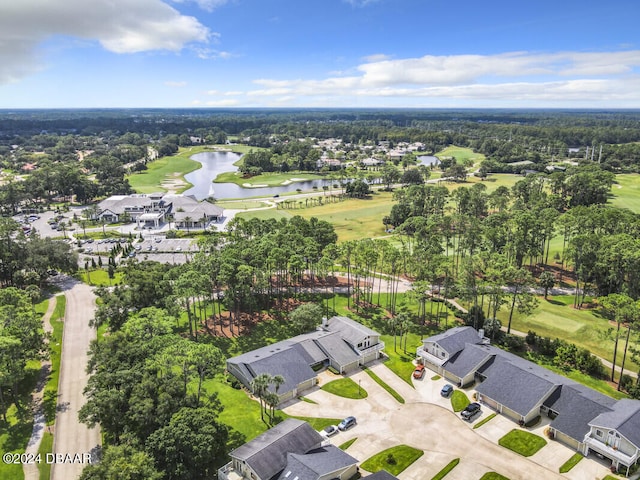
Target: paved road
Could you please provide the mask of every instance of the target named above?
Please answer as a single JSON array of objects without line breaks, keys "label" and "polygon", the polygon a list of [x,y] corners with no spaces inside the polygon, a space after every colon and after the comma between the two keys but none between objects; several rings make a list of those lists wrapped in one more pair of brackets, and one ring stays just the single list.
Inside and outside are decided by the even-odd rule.
[{"label": "paved road", "polygon": [[[523,457],[498,445],[496,441],[485,438],[468,423],[461,420],[458,415],[452,412],[450,400],[441,398],[439,392],[445,380],[437,382],[426,379],[420,382],[425,388],[413,388],[388,369],[384,364],[378,362],[369,367],[405,399],[406,404],[400,404],[361,370],[348,375],[368,392],[368,397],[363,400],[346,399],[316,388],[304,395],[318,404],[296,401],[290,402],[283,410],[288,414],[298,416],[319,416],[338,419],[353,414],[358,420],[358,425],[346,432],[341,432],[330,440],[335,445],[339,445],[352,438],[359,438],[347,451],[361,462],[388,447],[404,444],[426,451],[425,455],[398,476],[402,480],[421,480],[434,477],[449,461],[460,457],[461,463],[450,475],[452,479],[463,480],[478,478],[487,471],[496,471],[513,480],[543,479],[547,480],[567,478],[559,474],[557,468],[576,452],[555,442],[544,448],[553,453],[557,450],[561,460],[558,465]],[[588,470],[582,479],[602,478],[607,471],[603,466],[589,461],[583,461]],[[505,418],[506,427],[500,436],[518,426]],[[321,377],[321,386],[333,378]],[[431,395],[426,391],[432,383],[434,387]]]},{"label": "paved road", "polygon": [[[100,444],[100,432],[98,427],[91,429],[79,422],[78,411],[85,402],[83,392],[88,380],[86,369],[90,341],[96,337],[96,332],[89,324],[90,319],[94,317],[95,299],[91,287],[81,283],[69,280],[65,289],[65,295],[67,299],[58,394],[58,410],[56,418],[55,435],[53,450],[55,454],[80,455],[80,460],[86,460],[85,454],[96,451]],[[86,463],[73,462],[72,463],[54,464],[51,473],[51,480],[72,480],[78,478]]]}]

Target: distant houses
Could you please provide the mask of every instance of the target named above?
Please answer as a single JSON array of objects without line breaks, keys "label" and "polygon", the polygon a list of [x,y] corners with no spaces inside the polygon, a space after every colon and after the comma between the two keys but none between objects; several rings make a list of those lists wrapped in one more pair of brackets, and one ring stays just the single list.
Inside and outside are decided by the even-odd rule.
[{"label": "distant houses", "polygon": [[177,228],[204,228],[211,222],[219,222],[223,217],[223,208],[207,202],[200,202],[193,196],[173,194],[154,193],[149,194],[115,195],[108,198],[99,203],[95,219],[109,223],[128,221],[136,222],[139,227],[158,228],[170,221],[174,222]]},{"label": "distant houses", "polygon": [[318,330],[269,345],[229,359],[226,363],[227,371],[233,375],[246,387],[251,390],[251,381],[260,374],[280,375],[286,380],[279,388],[277,393],[281,402],[294,398],[302,392],[317,384],[317,370],[331,366],[341,373],[348,372],[379,358],[384,345],[380,340],[380,334],[365,326],[346,317],[335,316],[324,320]]},{"label": "distant houses", "polygon": [[613,466],[620,471],[627,470],[640,460],[640,400],[615,400],[598,392],[522,358],[491,345],[481,331],[477,332],[471,327],[457,327],[423,340],[423,345],[417,349],[418,358],[428,367],[459,386],[466,386],[476,383],[477,400],[487,406],[523,425],[544,414],[552,419],[549,426],[551,435],[585,455],[592,451],[611,460]]}]

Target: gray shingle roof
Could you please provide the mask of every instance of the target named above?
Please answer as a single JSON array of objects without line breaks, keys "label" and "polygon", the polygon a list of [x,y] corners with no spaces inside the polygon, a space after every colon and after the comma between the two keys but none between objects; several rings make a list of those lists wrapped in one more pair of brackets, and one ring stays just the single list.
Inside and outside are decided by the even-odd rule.
[{"label": "gray shingle roof", "polygon": [[448,330],[440,334],[430,337],[428,340],[438,344],[442,348],[451,356],[465,348],[466,344],[471,344],[480,343],[481,339],[477,331],[473,327],[467,326],[462,327],[456,327]]},{"label": "gray shingle roof", "polygon": [[316,342],[321,349],[330,357],[343,366],[344,366],[359,360],[359,356],[343,339],[338,333],[330,333],[316,339]]},{"label": "gray shingle roof", "polygon": [[488,363],[486,368],[481,368],[482,373],[488,377],[475,389],[480,393],[495,400],[501,404],[523,416],[527,415],[545,396],[550,394],[552,389],[557,385],[561,384],[553,373],[530,362],[525,368],[517,363],[497,354],[493,361]]},{"label": "gray shingle roof", "polygon": [[478,345],[466,344],[466,347],[448,360],[445,366],[446,370],[461,378],[476,370],[480,364],[487,360],[493,355],[495,355],[491,347],[484,345]]},{"label": "gray shingle roof", "polygon": [[289,453],[287,456],[287,463],[280,475],[278,480],[292,480],[297,477],[300,480],[318,480],[319,478],[357,464],[358,460],[331,444],[312,450],[304,454]]},{"label": "gray shingle roof", "polygon": [[615,400],[591,389],[578,384],[561,385],[543,404],[559,414],[551,423],[551,427],[580,442],[584,442],[584,437],[590,431],[589,421],[604,412],[609,411],[610,407],[615,404]]},{"label": "gray shingle roof", "polygon": [[289,418],[249,442],[234,450],[230,453],[231,457],[244,461],[252,468],[261,479],[270,479],[279,474],[287,464],[287,454],[292,453],[303,454],[319,446],[323,440],[319,433],[314,430],[308,423],[300,420]]},{"label": "gray shingle roof", "polygon": [[636,400],[622,399],[615,403],[611,411],[602,413],[592,420],[590,424],[596,426],[600,426],[617,430],[617,431],[640,449],[640,402]]},{"label": "gray shingle roof", "polygon": [[379,336],[379,333],[347,317],[341,316],[335,316],[327,320],[328,324],[325,328],[327,331],[339,333],[341,337],[355,347],[360,342],[366,337],[373,336]]}]

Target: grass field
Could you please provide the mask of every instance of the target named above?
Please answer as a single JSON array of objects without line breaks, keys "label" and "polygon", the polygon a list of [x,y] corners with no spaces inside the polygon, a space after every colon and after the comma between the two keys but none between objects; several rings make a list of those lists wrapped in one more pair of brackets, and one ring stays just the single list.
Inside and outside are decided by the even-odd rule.
[{"label": "grass field", "polygon": [[[538,306],[530,316],[525,316],[515,313],[511,328],[524,332],[534,331],[539,335],[554,338],[564,338],[578,346],[586,348],[595,354],[611,361],[613,359],[614,341],[610,330],[614,326],[598,315],[595,311],[585,308],[578,310],[573,307],[573,296],[549,296],[548,300],[540,299]],[[505,326],[508,321],[508,308],[499,312],[498,317]],[[638,366],[634,364],[627,358],[626,368],[632,368],[637,371]],[[622,362],[622,355],[618,355],[617,364]],[[638,343],[630,342],[633,347],[638,348]]]},{"label": "grass field", "polygon": [[[46,431],[43,435],[40,446],[38,452],[41,456],[41,458],[45,459],[47,453],[51,453],[53,449],[53,435]],[[51,463],[44,461],[38,464],[39,476],[39,480],[49,480],[51,473]]]},{"label": "grass field", "polygon": [[124,273],[116,271],[113,280],[109,279],[107,270],[98,269],[88,271],[84,270],[79,272],[82,281],[87,284],[93,286],[109,286],[116,285],[120,284],[123,274]]},{"label": "grass field", "polygon": [[640,213],[640,174],[620,174],[616,176],[616,183],[612,186],[611,193],[612,197],[609,202],[612,205],[621,208],[627,208],[636,213]]},{"label": "grass field", "polygon": [[279,186],[302,181],[313,180],[325,178],[323,175],[304,172],[293,172],[281,173],[271,172],[265,173],[255,176],[246,179],[241,172],[227,172],[219,174],[213,181],[216,183],[233,183],[246,188],[265,186]]},{"label": "grass field", "polygon": [[184,175],[199,168],[201,164],[191,159],[192,155],[209,150],[204,147],[190,147],[188,148],[180,148],[179,152],[174,156],[163,157],[147,164],[147,170],[130,175],[126,177],[132,187],[136,192],[141,193],[167,192],[167,188],[162,186],[164,182],[171,181],[180,182],[181,186],[176,190],[180,193],[193,186],[184,179]]},{"label": "grass field", "polygon": [[[313,217],[327,221],[333,225],[337,234],[339,242],[360,239],[367,237],[377,237],[386,235],[384,229],[382,218],[390,212],[392,205],[392,194],[388,192],[380,192],[367,199],[348,199],[341,202],[327,204],[305,208],[287,209],[276,209],[242,212],[237,215],[243,218],[275,219],[288,218],[299,215],[307,219]],[[229,209],[233,207],[229,203]]]},{"label": "grass field", "polygon": [[252,200],[247,200],[243,201],[217,201],[216,204],[218,206],[225,209],[245,209],[267,207],[267,204],[263,202]]},{"label": "grass field", "polygon": [[339,241],[355,240],[370,237],[377,237],[385,235],[384,226],[381,219],[389,213],[393,204],[391,192],[379,192],[367,199],[348,199],[342,202],[325,204],[325,205],[287,211],[294,215],[300,215],[306,218],[315,217],[333,224]]},{"label": "grass field", "polygon": [[477,164],[485,159],[485,156],[483,154],[474,152],[472,149],[463,147],[453,146],[448,146],[448,147],[434,154],[439,158],[456,157],[457,162],[461,163],[472,162],[473,164]]},{"label": "grass field", "polygon": [[450,399],[453,411],[456,412],[460,412],[466,408],[470,403],[470,401],[467,396],[463,391],[459,390],[454,390],[452,394]]}]

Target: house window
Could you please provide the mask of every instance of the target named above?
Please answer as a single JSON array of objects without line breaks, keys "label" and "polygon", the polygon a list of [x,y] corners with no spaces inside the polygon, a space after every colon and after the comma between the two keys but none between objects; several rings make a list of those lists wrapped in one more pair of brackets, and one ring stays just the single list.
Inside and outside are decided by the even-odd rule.
[{"label": "house window", "polygon": [[445,352],[441,352],[441,357],[445,358],[443,357],[445,357]]},{"label": "house window", "polygon": [[600,430],[596,429],[596,432],[595,430],[596,437],[602,438],[603,436],[603,432]]}]

